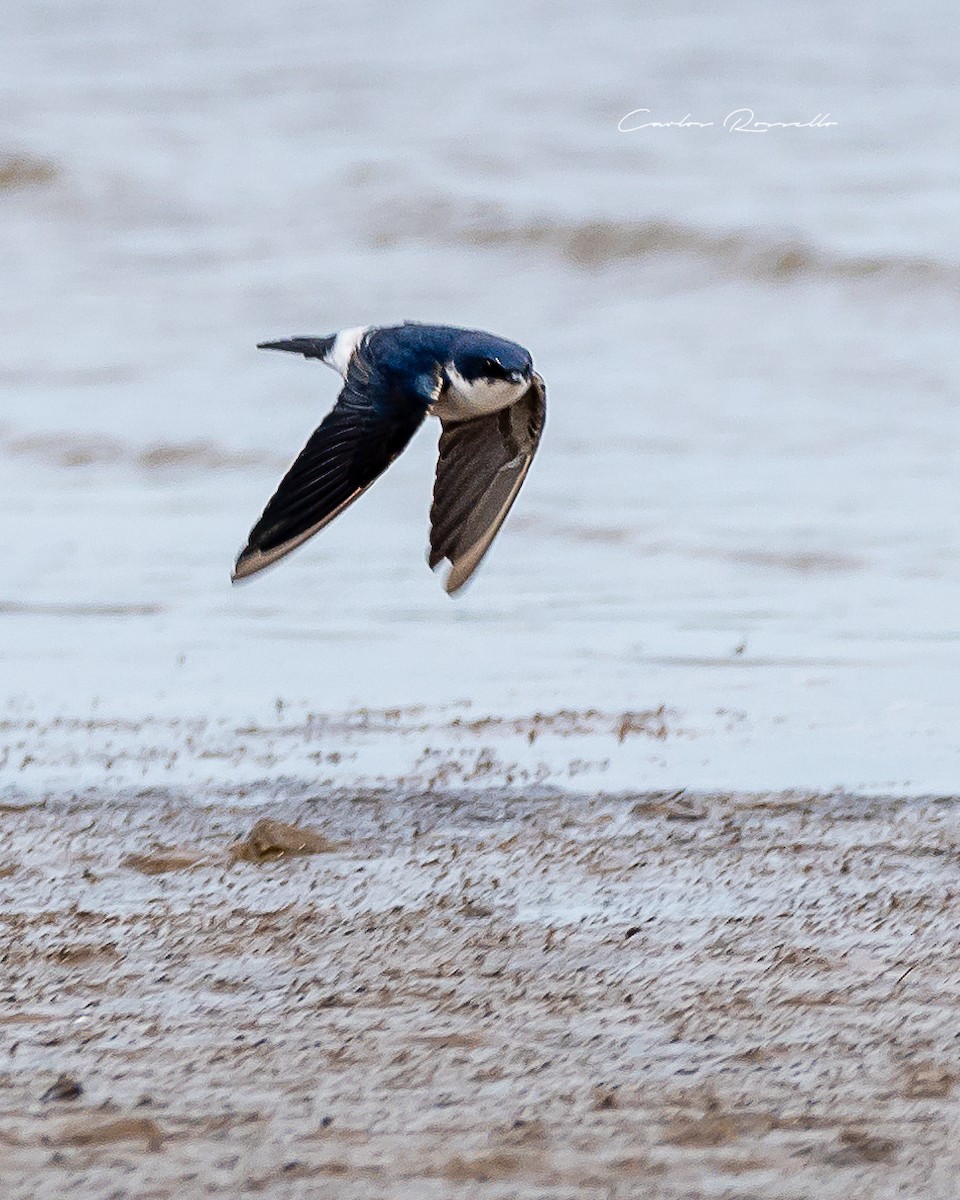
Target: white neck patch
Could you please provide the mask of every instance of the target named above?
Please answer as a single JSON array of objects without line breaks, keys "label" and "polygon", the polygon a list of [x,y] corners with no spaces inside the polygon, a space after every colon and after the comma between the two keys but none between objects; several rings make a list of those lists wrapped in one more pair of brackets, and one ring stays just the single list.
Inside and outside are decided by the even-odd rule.
[{"label": "white neck patch", "polygon": [[345,379],[349,363],[358,345],[371,326],[363,325],[342,330],[337,334],[332,347],[325,357],[324,362],[338,372]]}]

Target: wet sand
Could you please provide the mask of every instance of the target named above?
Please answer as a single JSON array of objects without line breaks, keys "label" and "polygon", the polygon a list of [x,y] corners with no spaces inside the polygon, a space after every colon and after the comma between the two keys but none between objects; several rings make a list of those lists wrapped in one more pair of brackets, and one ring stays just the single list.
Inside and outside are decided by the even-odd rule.
[{"label": "wet sand", "polygon": [[[64,799],[7,796],[0,867],[4,973],[0,1003],[3,1194],[13,1200],[53,1197],[453,1197],[953,1197],[960,1161],[957,1032],[960,1027],[960,808],[955,800],[799,795],[449,795],[346,791],[291,800],[277,784],[258,801],[158,792]],[[263,825],[245,842],[260,818],[289,822],[312,834]]]}]

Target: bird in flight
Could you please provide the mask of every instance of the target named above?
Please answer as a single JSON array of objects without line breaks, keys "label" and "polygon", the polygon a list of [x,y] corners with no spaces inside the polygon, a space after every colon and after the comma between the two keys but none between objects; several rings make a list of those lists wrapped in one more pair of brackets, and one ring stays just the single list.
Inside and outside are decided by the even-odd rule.
[{"label": "bird in flight", "polygon": [[482,560],[515,500],[537,448],[545,421],[545,387],[526,348],[489,333],[445,326],[406,322],[393,326],[351,328],[327,337],[298,337],[260,344],[259,348],[290,351],[320,360],[343,376],[344,383],[336,403],[307,442],[264,509],[234,567],[233,582],[242,580],[273,564],[317,533],[364,493],[403,450],[428,414],[440,418],[442,428],[431,512],[430,568],[450,562],[445,588],[450,595],[462,588]]}]

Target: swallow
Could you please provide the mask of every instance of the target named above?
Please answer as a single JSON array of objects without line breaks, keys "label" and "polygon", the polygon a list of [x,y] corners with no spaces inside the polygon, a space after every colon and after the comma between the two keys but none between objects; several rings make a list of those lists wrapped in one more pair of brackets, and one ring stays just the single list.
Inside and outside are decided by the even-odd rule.
[{"label": "swallow", "polygon": [[345,381],[336,403],[307,442],[264,509],[234,567],[232,582],[243,580],[272,565],[320,531],[362,495],[400,454],[429,414],[441,420],[439,452],[430,518],[429,567],[434,569],[446,560],[450,567],[444,584],[447,594],[457,593],[476,571],[515,500],[539,444],[545,420],[545,387],[526,348],[489,333],[446,326],[406,322],[392,326],[361,326],[324,337],[297,337],[259,344],[259,349],[282,350],[316,359],[338,372]]}]

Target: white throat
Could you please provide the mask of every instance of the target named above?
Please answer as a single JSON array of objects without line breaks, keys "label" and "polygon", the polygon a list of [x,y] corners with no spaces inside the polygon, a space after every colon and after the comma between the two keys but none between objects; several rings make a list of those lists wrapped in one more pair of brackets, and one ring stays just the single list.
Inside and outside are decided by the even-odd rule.
[{"label": "white throat", "polygon": [[527,381],[511,382],[507,380],[496,380],[480,379],[469,381],[461,375],[453,364],[447,364],[445,371],[448,386],[443,391],[440,400],[432,406],[432,412],[443,420],[466,420],[498,411],[512,404],[526,392],[530,385]]}]

